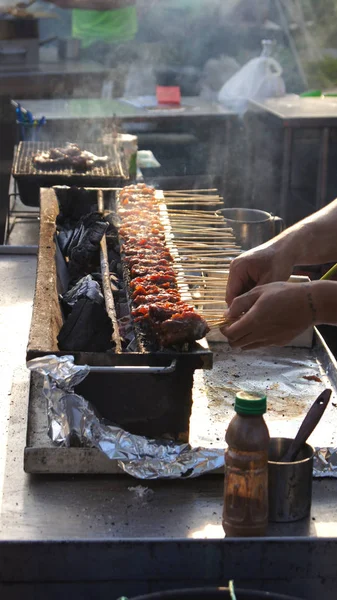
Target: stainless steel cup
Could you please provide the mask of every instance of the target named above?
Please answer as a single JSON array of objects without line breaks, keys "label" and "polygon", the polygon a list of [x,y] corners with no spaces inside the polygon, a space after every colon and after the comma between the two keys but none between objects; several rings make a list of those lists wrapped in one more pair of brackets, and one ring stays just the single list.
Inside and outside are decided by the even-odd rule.
[{"label": "stainless steel cup", "polygon": [[269,520],[273,522],[291,522],[299,520],[309,516],[311,508],[313,462],[314,450],[312,445],[306,444],[300,452],[295,462],[288,463],[280,462],[282,457],[290,445],[293,440],[286,438],[271,438],[269,450],[268,473],[269,481],[268,485],[269,489]]},{"label": "stainless steel cup", "polygon": [[272,238],[284,229],[284,223],[282,219],[267,212],[261,210],[246,208],[226,208],[216,211],[217,215],[222,216],[225,220],[227,225],[232,228],[237,239],[244,250],[248,250],[261,244]]}]

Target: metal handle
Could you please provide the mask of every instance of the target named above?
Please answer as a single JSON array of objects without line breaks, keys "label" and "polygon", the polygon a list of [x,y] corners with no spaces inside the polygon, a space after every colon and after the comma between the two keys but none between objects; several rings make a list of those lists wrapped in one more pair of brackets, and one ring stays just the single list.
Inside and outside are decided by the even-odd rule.
[{"label": "metal handle", "polygon": [[274,215],[272,215],[273,219],[274,228],[274,232],[275,236],[282,232],[285,228],[285,226],[284,222],[282,218]]},{"label": "metal handle", "polygon": [[317,425],[321,418],[329,402],[332,391],[331,389],[325,389],[319,396],[311,407],[300,427],[298,433],[285,454],[280,461],[285,462],[291,462],[295,460],[298,453],[301,448],[305,443],[310,435]]},{"label": "metal handle", "polygon": [[39,41],[39,47],[41,47],[59,39],[57,35],[53,35],[48,37],[43,40]]},{"label": "metal handle", "polygon": [[170,365],[166,366],[153,366],[155,367],[146,366],[89,366],[90,373],[120,373],[153,374],[169,374],[174,372],[176,368],[177,360],[173,359]]}]

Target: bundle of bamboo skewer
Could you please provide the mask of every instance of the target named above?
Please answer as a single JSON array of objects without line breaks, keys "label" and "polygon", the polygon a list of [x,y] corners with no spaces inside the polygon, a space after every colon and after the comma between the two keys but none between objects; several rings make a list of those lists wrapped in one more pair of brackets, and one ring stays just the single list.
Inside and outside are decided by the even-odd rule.
[{"label": "bundle of bamboo skewer", "polygon": [[[211,332],[231,322],[224,316],[227,306],[225,300],[229,269],[232,259],[240,254],[242,250],[235,237],[232,229],[226,226],[224,218],[215,212],[218,206],[223,206],[223,200],[216,189],[182,190],[157,192],[157,197],[162,200],[161,219],[164,227],[166,243],[175,260],[172,266],[176,272],[176,277],[182,300],[186,301],[194,305],[196,309],[208,322]],[[103,191],[99,190],[99,211],[104,211]],[[115,322],[115,309],[111,303],[109,314],[110,318]],[[104,192],[111,191],[119,191],[120,188],[105,188]],[[101,259],[104,264],[104,246]]]},{"label": "bundle of bamboo skewer", "polygon": [[209,324],[211,331],[216,330],[230,322],[224,315],[227,306],[225,300],[229,269],[232,259],[240,254],[242,250],[236,239],[232,229],[227,227],[223,217],[215,213],[214,205],[223,205],[223,201],[215,189],[210,190],[196,190],[164,192],[162,196],[164,208],[162,212],[162,220],[165,228],[166,242],[175,259],[175,267],[180,288],[199,313],[203,315]]}]

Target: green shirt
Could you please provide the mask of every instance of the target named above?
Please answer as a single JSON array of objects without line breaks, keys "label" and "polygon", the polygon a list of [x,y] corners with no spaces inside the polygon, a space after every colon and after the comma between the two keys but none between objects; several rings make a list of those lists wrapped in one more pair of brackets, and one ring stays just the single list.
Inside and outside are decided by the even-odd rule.
[{"label": "green shirt", "polygon": [[96,41],[102,41],[110,43],[133,40],[137,32],[137,13],[136,6],[130,6],[124,8],[105,11],[74,9],[72,17],[72,31],[73,37],[78,38],[82,41],[82,46],[86,48]]}]

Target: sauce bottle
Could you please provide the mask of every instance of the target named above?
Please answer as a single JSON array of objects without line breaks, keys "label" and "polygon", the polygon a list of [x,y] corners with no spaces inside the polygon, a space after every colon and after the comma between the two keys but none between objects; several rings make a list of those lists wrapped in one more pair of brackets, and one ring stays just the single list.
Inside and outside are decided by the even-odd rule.
[{"label": "sauce bottle", "polygon": [[240,392],[236,395],[235,404],[235,415],[229,425],[226,434],[226,440],[228,447],[225,452],[225,475],[223,521],[223,527],[227,536],[236,537],[263,536],[266,532],[268,521],[268,461],[269,433],[263,415],[266,411],[266,396],[247,392]]}]

